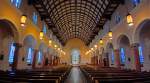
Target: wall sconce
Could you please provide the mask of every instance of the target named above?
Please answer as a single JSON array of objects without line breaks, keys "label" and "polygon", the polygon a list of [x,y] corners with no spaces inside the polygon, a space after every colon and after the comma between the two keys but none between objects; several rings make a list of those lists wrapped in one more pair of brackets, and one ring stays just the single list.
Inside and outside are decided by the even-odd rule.
[{"label": "wall sconce", "polygon": [[133,19],[131,14],[128,14],[126,17],[128,25],[131,26],[133,25]]},{"label": "wall sconce", "polygon": [[40,31],[40,39],[42,40],[44,36],[44,35],[43,31]]},{"label": "wall sconce", "polygon": [[103,40],[101,38],[100,40],[100,44],[102,45],[103,44]]},{"label": "wall sconce", "polygon": [[27,16],[26,15],[22,15],[20,20],[21,22],[21,26],[24,27],[27,20]]}]

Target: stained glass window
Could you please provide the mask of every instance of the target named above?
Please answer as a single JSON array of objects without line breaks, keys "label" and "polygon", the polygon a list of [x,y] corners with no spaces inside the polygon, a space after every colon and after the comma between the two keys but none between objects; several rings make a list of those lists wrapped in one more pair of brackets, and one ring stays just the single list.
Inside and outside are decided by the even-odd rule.
[{"label": "stained glass window", "polygon": [[143,54],[142,46],[140,46],[138,47],[139,55],[140,63],[143,64],[144,63],[144,59]]},{"label": "stained glass window", "polygon": [[37,24],[38,20],[38,16],[36,12],[33,12],[33,14],[32,19],[34,24]]},{"label": "stained glass window", "polygon": [[120,49],[120,54],[121,64],[125,64],[125,49],[123,48]]},{"label": "stained glass window", "polygon": [[15,47],[13,42],[10,46],[9,57],[9,63],[12,64],[14,60],[14,57]]},{"label": "stained glass window", "polygon": [[22,0],[11,0],[11,3],[17,7],[18,9],[20,7],[21,3]]},{"label": "stained glass window", "polygon": [[114,63],[114,51],[112,49],[111,54],[111,61],[113,65]]},{"label": "stained glass window", "polygon": [[79,64],[80,58],[80,54],[78,50],[74,49],[72,52],[72,64]]},{"label": "stained glass window", "polygon": [[47,28],[45,22],[43,25],[43,31],[45,35],[47,32]]},{"label": "stained glass window", "polygon": [[121,16],[117,13],[115,17],[115,21],[117,25],[121,20]]},{"label": "stained glass window", "polygon": [[133,5],[136,6],[140,3],[141,0],[132,0]]},{"label": "stained glass window", "polygon": [[32,64],[33,56],[33,49],[32,48],[28,48],[27,61],[28,64]]},{"label": "stained glass window", "polygon": [[38,54],[38,63],[40,64],[42,61],[42,52],[39,51]]}]

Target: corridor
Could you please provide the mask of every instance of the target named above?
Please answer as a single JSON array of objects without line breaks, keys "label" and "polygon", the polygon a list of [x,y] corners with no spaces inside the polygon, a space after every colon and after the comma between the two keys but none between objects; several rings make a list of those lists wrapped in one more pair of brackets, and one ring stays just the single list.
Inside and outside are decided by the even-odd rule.
[{"label": "corridor", "polygon": [[71,70],[71,71],[66,81],[64,82],[67,83],[87,83],[86,79],[83,74],[80,70],[80,68],[78,67],[73,67]]}]

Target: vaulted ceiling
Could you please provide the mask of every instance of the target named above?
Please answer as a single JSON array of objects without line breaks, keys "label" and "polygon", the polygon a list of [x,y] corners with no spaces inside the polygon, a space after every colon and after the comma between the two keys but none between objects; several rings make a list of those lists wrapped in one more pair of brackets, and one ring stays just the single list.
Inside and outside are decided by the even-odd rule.
[{"label": "vaulted ceiling", "polygon": [[41,19],[45,21],[49,27],[57,37],[62,44],[64,45],[67,41],[68,40],[72,38],[78,38],[82,40],[88,45],[94,38],[103,27],[106,21],[110,19],[112,14],[118,6],[119,4],[123,2],[123,0],[29,0],[29,4],[31,4],[36,8],[39,13],[41,17]]}]

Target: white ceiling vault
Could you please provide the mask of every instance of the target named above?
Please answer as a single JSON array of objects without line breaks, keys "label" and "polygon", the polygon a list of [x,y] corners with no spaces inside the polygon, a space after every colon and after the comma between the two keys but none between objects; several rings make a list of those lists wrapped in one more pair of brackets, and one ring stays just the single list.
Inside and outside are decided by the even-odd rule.
[{"label": "white ceiling vault", "polygon": [[67,41],[68,40],[74,38],[78,38],[82,40],[88,45],[90,44],[90,43],[98,33],[103,27],[103,26],[107,20],[111,19],[111,16],[112,14],[118,6],[119,4],[123,2],[123,0],[29,0],[29,4],[34,6],[37,10],[39,13],[41,17],[41,19],[45,21],[49,27],[57,37],[62,44],[63,46]]}]

